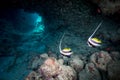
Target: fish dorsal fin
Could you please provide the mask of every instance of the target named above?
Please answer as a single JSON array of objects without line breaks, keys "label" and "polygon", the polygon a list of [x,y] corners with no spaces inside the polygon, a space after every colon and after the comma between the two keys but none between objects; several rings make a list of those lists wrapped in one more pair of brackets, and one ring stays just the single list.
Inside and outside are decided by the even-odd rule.
[{"label": "fish dorsal fin", "polygon": [[62,41],[64,37],[65,33],[63,33],[62,37],[61,37],[59,45],[59,49],[60,53],[62,52],[62,48],[61,47]]},{"label": "fish dorsal fin", "polygon": [[92,38],[96,32],[100,27],[103,22],[104,21],[101,21],[92,34],[89,38]]}]

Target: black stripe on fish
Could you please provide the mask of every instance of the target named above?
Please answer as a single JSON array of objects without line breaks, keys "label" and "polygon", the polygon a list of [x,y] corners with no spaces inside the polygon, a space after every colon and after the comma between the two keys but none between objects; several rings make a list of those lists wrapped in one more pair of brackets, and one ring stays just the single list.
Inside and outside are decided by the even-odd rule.
[{"label": "black stripe on fish", "polygon": [[91,47],[95,47],[95,46],[88,41],[88,43]]}]

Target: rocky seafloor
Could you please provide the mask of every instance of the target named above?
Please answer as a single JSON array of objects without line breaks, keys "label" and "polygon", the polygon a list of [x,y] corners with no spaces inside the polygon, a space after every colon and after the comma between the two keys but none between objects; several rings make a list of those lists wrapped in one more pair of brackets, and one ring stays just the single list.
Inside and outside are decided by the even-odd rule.
[{"label": "rocky seafloor", "polygon": [[40,54],[42,55],[38,55],[32,59],[29,65],[29,69],[33,69],[32,70],[25,79],[26,80],[119,80],[120,78],[120,68],[119,70],[120,64],[120,53],[115,51],[113,51],[109,53],[105,51],[99,51],[101,52],[96,52],[89,56],[84,56],[80,54],[78,55],[74,54],[70,56],[72,57],[68,57],[61,55],[58,56],[51,52]]}]

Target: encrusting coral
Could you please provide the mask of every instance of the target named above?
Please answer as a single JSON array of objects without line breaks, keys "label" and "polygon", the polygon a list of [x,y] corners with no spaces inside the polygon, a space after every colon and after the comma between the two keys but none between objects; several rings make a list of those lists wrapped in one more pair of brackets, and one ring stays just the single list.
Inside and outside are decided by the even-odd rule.
[{"label": "encrusting coral", "polygon": [[51,78],[58,75],[61,69],[59,64],[57,62],[55,58],[49,58],[46,60],[45,61],[43,64],[43,65],[40,66],[39,71],[44,77],[46,79]]},{"label": "encrusting coral", "polygon": [[[119,52],[116,52],[114,51],[110,53],[104,51],[100,51],[100,52],[93,53],[90,57],[91,58],[86,60],[86,56],[84,59],[84,56],[73,55],[69,58],[67,57],[68,61],[67,59],[68,63],[67,64],[65,63],[66,59],[60,57],[58,60],[54,57],[50,57],[46,54],[44,54],[37,56],[37,60],[35,57],[36,61],[35,59],[32,64],[36,66],[36,65],[40,65],[35,69],[31,69],[35,71],[33,71],[29,74],[28,75],[25,79],[26,80],[107,80],[109,76],[109,80],[119,80],[119,72],[120,72],[119,67],[120,67],[119,63],[120,57]],[[41,62],[40,60],[42,60],[42,64]],[[108,74],[105,73],[107,72]],[[111,57],[112,55],[112,59]],[[116,76],[117,74],[118,76]],[[119,62],[116,62],[117,61]],[[35,63],[36,62],[38,63]]]},{"label": "encrusting coral", "polygon": [[86,63],[85,69],[80,72],[79,75],[79,80],[101,80],[101,77],[99,72],[93,63],[88,63],[87,65]]},{"label": "encrusting coral", "polygon": [[76,72],[80,72],[83,68],[84,64],[82,60],[77,56],[73,57],[69,62],[70,66],[74,68],[76,71]]},{"label": "encrusting coral", "polygon": [[41,80],[41,75],[38,73],[34,71],[33,71],[30,73],[29,74],[25,79],[26,80]]},{"label": "encrusting coral", "polygon": [[109,62],[113,60],[112,59],[110,55],[107,53],[109,52],[102,51],[92,54],[90,58],[91,62],[93,62],[96,66],[98,68],[102,70],[106,71],[106,68]]},{"label": "encrusting coral", "polygon": [[120,53],[116,51],[112,51],[110,54],[113,60],[116,61],[120,60]]},{"label": "encrusting coral", "polygon": [[112,62],[112,63],[108,65],[108,76],[109,80],[120,80],[120,68],[119,70],[120,66],[120,61],[115,61],[117,62]]},{"label": "encrusting coral", "polygon": [[29,69],[34,69],[34,70],[38,68],[39,66],[43,64],[44,60],[48,58],[48,55],[46,53],[33,57],[29,63]]},{"label": "encrusting coral", "polygon": [[47,79],[52,80],[76,80],[75,77],[76,79],[76,74],[74,70],[75,69],[73,69],[69,66],[67,66],[60,64],[59,63],[55,58],[49,58],[46,60],[45,61],[43,64],[44,65],[41,65],[39,69],[39,73],[44,77],[44,80],[49,80]]},{"label": "encrusting coral", "polygon": [[69,66],[67,66],[63,65],[60,73],[57,78],[57,79],[54,80],[76,80],[77,77],[76,74],[75,70]]}]

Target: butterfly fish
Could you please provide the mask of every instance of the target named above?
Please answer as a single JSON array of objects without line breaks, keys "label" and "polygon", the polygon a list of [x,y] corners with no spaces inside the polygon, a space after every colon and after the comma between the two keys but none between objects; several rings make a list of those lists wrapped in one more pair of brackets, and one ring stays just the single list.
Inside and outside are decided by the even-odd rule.
[{"label": "butterfly fish", "polygon": [[99,24],[90,37],[89,37],[87,42],[88,46],[92,47],[96,47],[101,46],[102,41],[99,39],[95,37],[93,37],[96,32],[100,27],[101,26],[103,21],[102,20]]},{"label": "butterfly fish", "polygon": [[59,49],[60,53],[64,56],[68,57],[72,56],[70,55],[74,53],[72,51],[71,48],[62,48],[64,49],[61,48],[62,40],[64,36],[64,33],[60,41],[59,45]]}]

